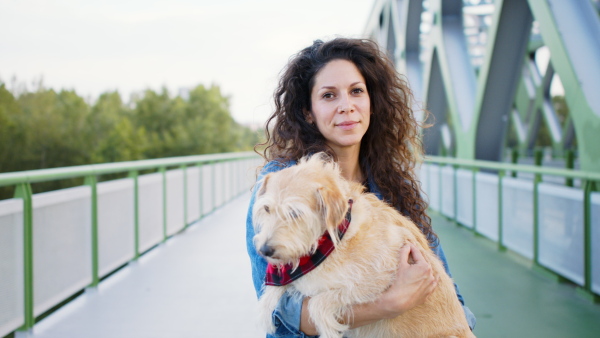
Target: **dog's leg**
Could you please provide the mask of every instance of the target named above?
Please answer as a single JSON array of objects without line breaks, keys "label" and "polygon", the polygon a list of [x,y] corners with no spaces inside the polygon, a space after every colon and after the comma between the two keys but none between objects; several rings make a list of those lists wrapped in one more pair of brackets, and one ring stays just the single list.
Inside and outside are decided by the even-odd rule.
[{"label": "dog's leg", "polygon": [[276,307],[281,297],[288,288],[284,286],[266,286],[263,294],[260,298],[258,303],[259,309],[258,308],[259,321],[261,326],[266,332],[271,333],[275,332],[275,328],[272,322],[272,314]]},{"label": "dog's leg", "polygon": [[319,333],[321,338],[341,338],[344,332],[349,329],[349,326],[340,322],[347,314],[347,310],[344,305],[340,302],[341,297],[340,293],[334,290],[330,290],[319,294],[311,298],[308,304],[308,308],[311,319],[315,325],[317,330]]}]

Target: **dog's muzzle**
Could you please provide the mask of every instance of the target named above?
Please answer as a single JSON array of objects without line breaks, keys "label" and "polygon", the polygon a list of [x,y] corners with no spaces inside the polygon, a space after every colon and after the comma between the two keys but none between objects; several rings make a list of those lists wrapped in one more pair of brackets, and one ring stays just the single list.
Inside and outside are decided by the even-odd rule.
[{"label": "dog's muzzle", "polygon": [[266,244],[265,244],[259,249],[259,253],[265,257],[272,257],[275,252],[275,250],[270,246]]}]

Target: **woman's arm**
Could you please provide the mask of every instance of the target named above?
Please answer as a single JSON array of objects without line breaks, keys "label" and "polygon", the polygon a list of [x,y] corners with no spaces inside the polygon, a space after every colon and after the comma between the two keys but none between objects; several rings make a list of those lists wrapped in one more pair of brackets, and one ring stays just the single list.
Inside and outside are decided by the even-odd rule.
[{"label": "woman's arm", "polygon": [[[429,294],[431,294],[437,285],[437,281],[434,276],[431,267],[425,260],[420,250],[413,244],[403,246],[400,251],[400,263],[394,283],[374,302],[356,305],[352,309],[352,317],[345,320],[353,328],[370,324],[383,319],[391,319],[414,307],[423,303]],[[301,331],[308,335],[318,335],[314,324],[310,321],[307,307],[310,298],[305,298],[303,302],[300,327]]]}]

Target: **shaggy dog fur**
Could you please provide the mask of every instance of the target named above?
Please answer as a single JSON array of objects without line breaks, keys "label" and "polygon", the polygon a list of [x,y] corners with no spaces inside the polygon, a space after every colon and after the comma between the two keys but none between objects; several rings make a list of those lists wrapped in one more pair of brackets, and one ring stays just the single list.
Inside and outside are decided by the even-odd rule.
[{"label": "shaggy dog fur", "polygon": [[[256,233],[253,241],[258,252],[265,244],[274,251],[266,261],[275,264],[297,264],[300,257],[312,254],[320,237],[328,230],[333,239],[337,239],[336,230],[348,210],[348,200],[353,199],[350,226],[341,241],[335,242],[335,249],[317,268],[286,286],[266,286],[264,292],[259,301],[261,319],[267,331],[272,333],[271,315],[280,297],[286,292],[311,297],[308,307],[309,314],[321,337],[437,337],[474,337],[467,324],[464,313],[456,295],[452,280],[446,273],[441,262],[429,247],[426,239],[416,225],[372,194],[366,193],[361,185],[344,180],[337,165],[320,153],[308,159],[302,159],[297,165],[266,175],[258,192],[253,211],[253,217]],[[426,260],[432,267],[435,276],[440,278],[438,285],[424,303],[393,319],[385,320],[352,330],[339,322],[351,314],[351,305],[375,301],[392,284],[398,265],[399,250],[408,242],[413,243],[420,247]]]}]

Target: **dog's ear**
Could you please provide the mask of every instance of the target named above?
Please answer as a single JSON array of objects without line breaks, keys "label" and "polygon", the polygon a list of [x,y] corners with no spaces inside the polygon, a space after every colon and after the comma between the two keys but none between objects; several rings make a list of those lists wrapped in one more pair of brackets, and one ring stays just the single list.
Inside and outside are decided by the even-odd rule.
[{"label": "dog's ear", "polygon": [[337,244],[338,239],[337,232],[337,228],[344,218],[348,207],[340,190],[338,189],[334,189],[324,186],[317,189],[317,194],[318,206],[322,217],[325,223],[326,229],[329,233],[334,243]]},{"label": "dog's ear", "polygon": [[267,182],[271,176],[273,174],[269,173],[262,179],[262,182],[259,190],[257,193],[257,197],[263,195],[266,191],[267,186]]}]

